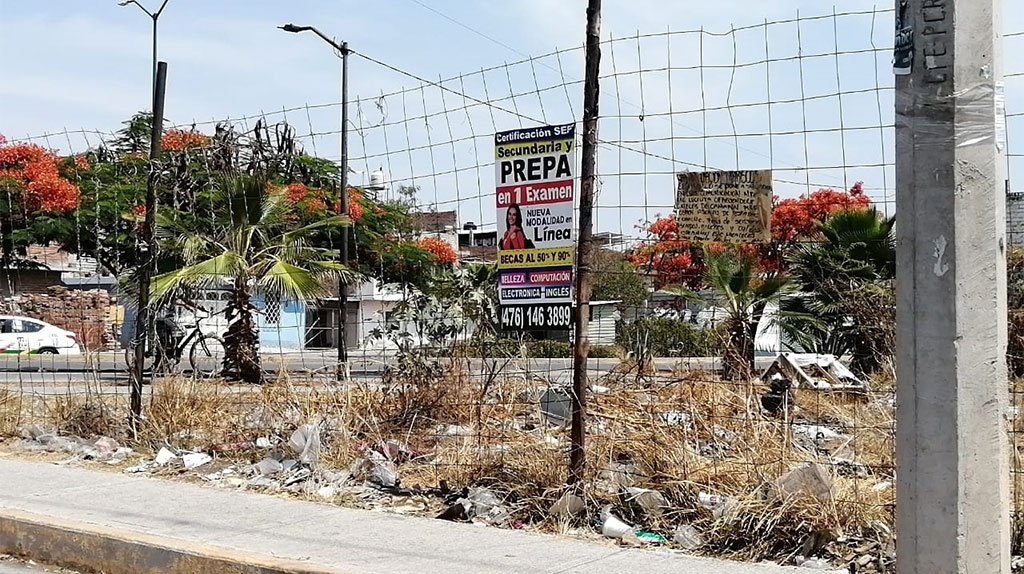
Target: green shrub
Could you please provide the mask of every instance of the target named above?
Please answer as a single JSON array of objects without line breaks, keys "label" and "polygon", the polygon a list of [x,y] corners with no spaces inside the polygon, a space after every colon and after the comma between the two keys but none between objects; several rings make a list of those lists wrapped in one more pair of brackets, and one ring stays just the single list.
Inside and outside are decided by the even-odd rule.
[{"label": "green shrub", "polygon": [[622,356],[622,350],[617,346],[591,346],[590,348],[589,357],[594,358],[618,358]]},{"label": "green shrub", "polygon": [[529,356],[533,358],[565,358],[572,357],[573,351],[572,346],[568,341],[550,340],[542,340],[538,341],[531,341],[527,343],[527,351]]},{"label": "green shrub", "polygon": [[646,341],[647,356],[712,356],[719,341],[717,332],[712,329],[703,329],[692,324],[674,319],[649,317],[641,319],[632,323],[619,325],[617,336],[619,344],[628,349],[635,349]]}]

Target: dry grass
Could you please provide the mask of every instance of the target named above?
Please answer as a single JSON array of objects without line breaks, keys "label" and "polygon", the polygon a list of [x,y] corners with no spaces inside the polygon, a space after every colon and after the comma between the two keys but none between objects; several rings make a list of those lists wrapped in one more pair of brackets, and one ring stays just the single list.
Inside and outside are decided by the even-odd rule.
[{"label": "dry grass", "polygon": [[51,397],[44,402],[48,415],[48,423],[61,435],[89,438],[104,436],[120,440],[126,440],[128,433],[126,413],[118,409],[104,398],[87,395],[67,395]]},{"label": "dry grass", "polygon": [[[776,416],[761,411],[758,396],[767,389],[758,383],[726,383],[705,372],[669,378],[615,375],[601,382],[609,391],[590,395],[585,490],[591,512],[609,503],[623,519],[670,537],[676,524],[691,523],[705,531],[706,553],[753,560],[784,558],[823,545],[839,535],[873,535],[875,523],[891,526],[894,490],[875,487],[892,479],[893,455],[892,381],[873,381],[868,395],[845,395],[800,390],[793,411]],[[146,423],[140,439],[154,446],[166,442],[179,447],[207,449],[251,441],[260,436],[286,437],[298,426],[312,421],[325,430],[321,464],[333,468],[347,468],[367,445],[386,440],[405,442],[418,456],[399,466],[403,486],[487,486],[504,495],[517,520],[535,523],[543,530],[560,531],[566,527],[547,517],[547,510],[563,491],[567,472],[568,432],[542,424],[535,401],[547,382],[524,375],[474,376],[456,368],[442,372],[343,385],[284,377],[260,387],[232,387],[214,382],[171,379],[156,383],[146,406]],[[48,400],[52,420],[67,433],[85,435],[119,433],[124,411],[98,407],[102,402],[61,398]],[[795,424],[825,425],[853,437],[846,452],[861,466],[861,475],[845,474],[827,454],[805,450],[793,434]],[[822,501],[804,495],[782,500],[772,494],[774,481],[789,470],[812,461],[824,465],[833,479],[832,500]],[[604,470],[614,463],[632,466],[631,480],[636,486],[657,489],[665,495],[672,507],[660,517],[647,516],[608,487]],[[701,491],[733,498],[721,517],[696,502]],[[262,456],[239,445],[239,459]],[[4,395],[0,393],[0,414],[4,413]]]},{"label": "dry grass", "polygon": [[13,435],[17,432],[17,428],[21,418],[21,396],[6,389],[0,389],[0,438]]}]

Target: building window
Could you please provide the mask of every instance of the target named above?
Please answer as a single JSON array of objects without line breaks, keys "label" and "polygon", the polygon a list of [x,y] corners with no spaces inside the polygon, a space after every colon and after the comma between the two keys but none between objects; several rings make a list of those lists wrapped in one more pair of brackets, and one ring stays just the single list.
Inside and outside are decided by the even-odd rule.
[{"label": "building window", "polygon": [[281,305],[280,296],[268,294],[266,297],[265,318],[267,324],[279,324],[281,320]]}]

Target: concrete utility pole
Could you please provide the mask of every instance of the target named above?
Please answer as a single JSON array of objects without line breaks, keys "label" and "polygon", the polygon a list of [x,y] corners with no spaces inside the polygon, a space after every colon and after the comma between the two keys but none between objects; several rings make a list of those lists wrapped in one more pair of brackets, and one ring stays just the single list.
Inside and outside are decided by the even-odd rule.
[{"label": "concrete utility pole", "polygon": [[897,258],[897,571],[901,574],[993,574],[1009,572],[1010,552],[1007,428],[1005,418],[1008,396],[1005,360],[1006,340],[1005,209],[1002,125],[1001,0],[896,0],[897,11],[906,17],[896,43],[910,49],[897,57],[896,110]]},{"label": "concrete utility pole", "polygon": [[596,173],[597,137],[599,113],[599,88],[601,0],[589,0],[587,11],[582,155],[580,177],[579,231],[576,255],[575,332],[573,362],[573,384],[569,484],[576,484],[582,480],[585,463],[585,433],[587,366],[589,351],[589,315],[591,292],[591,282],[589,265],[591,260],[593,224],[593,208],[597,177]]}]

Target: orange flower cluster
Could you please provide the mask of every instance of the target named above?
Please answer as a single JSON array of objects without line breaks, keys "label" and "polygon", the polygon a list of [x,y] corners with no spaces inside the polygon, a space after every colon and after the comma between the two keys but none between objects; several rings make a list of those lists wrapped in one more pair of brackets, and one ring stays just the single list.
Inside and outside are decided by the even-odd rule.
[{"label": "orange flower cluster", "polygon": [[163,136],[161,140],[161,145],[165,150],[174,151],[180,151],[191,148],[202,147],[209,143],[209,137],[198,132],[172,129],[167,131]]},{"label": "orange flower cluster", "polygon": [[31,144],[17,144],[8,146],[0,146],[0,178],[10,178],[18,182],[21,194],[21,200],[25,208],[30,211],[39,211],[64,212],[77,208],[81,194],[78,187],[60,175],[58,167],[58,160],[53,154],[39,146]]},{"label": "orange flower cluster", "polygon": [[73,160],[75,165],[77,169],[84,171],[90,170],[90,165],[86,157],[82,153],[74,156]]},{"label": "orange flower cluster", "polygon": [[792,241],[799,238],[818,237],[816,223],[826,220],[830,214],[845,210],[864,210],[869,208],[870,200],[864,193],[862,182],[858,182],[847,193],[828,189],[820,189],[808,195],[783,200],[775,205],[772,216],[772,234],[774,239],[780,241]]},{"label": "orange flower cluster", "polygon": [[417,246],[429,252],[432,259],[435,263],[442,264],[454,264],[457,260],[457,255],[455,251],[448,242],[437,238],[432,238],[428,237],[417,241]]},{"label": "orange flower cluster", "polygon": [[[364,214],[364,207],[361,202],[364,198],[364,194],[358,189],[353,187],[348,187],[348,215],[353,222],[357,222],[361,220]],[[334,210],[337,214],[341,212],[341,202],[339,198],[334,205]],[[380,208],[376,208],[376,213],[381,213]]]}]

